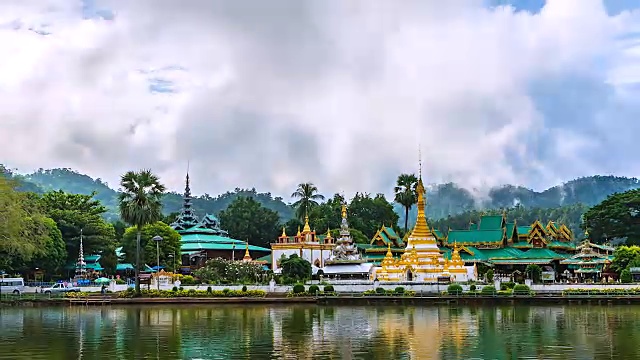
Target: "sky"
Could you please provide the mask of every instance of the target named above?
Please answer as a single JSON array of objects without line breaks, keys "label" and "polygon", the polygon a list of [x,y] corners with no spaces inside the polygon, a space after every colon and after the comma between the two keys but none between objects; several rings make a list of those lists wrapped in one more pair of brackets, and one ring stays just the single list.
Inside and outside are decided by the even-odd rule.
[{"label": "sky", "polygon": [[640,130],[640,1],[623,0],[451,0],[447,1],[309,0],[235,1],[199,0],[1,0],[0,5],[0,162],[25,173],[40,168],[67,167],[104,180],[116,189],[121,173],[150,167],[171,190],[181,191],[188,166],[194,193],[215,195],[240,186],[288,198],[300,182],[314,182],[323,194],[365,192],[391,194],[398,173],[416,173],[421,157],[423,179],[429,183],[457,182],[460,186],[478,191],[503,184],[521,185],[540,190],[581,176],[613,174],[623,176],[640,176],[636,137]]}]

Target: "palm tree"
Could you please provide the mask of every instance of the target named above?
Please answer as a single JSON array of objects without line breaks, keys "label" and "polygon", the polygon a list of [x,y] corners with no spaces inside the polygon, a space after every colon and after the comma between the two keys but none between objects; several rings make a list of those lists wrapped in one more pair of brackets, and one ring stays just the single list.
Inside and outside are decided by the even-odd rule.
[{"label": "palm tree", "polygon": [[296,198],[300,199],[293,204],[296,209],[296,214],[297,218],[301,220],[307,215],[311,208],[318,205],[317,200],[324,200],[324,196],[318,193],[318,188],[312,183],[300,183],[297,189],[291,196],[292,198]]},{"label": "palm tree", "polygon": [[135,283],[136,294],[140,294],[140,281],[139,277],[140,261],[140,252],[141,230],[145,225],[153,223],[162,219],[162,197],[165,190],[165,185],[161,184],[158,177],[149,170],[141,170],[137,172],[130,171],[122,175],[120,184],[122,188],[119,198],[119,209],[122,220],[137,228],[136,250]]},{"label": "palm tree", "polygon": [[414,174],[402,174],[398,176],[396,187],[394,187],[395,196],[394,200],[405,208],[405,224],[404,229],[406,234],[408,227],[408,216],[410,208],[417,202],[416,188],[418,180]]}]

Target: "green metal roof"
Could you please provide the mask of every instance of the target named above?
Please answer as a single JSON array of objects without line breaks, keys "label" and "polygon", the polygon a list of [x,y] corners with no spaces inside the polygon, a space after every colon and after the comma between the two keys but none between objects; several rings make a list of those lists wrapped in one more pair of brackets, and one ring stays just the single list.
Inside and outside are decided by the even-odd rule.
[{"label": "green metal roof", "polygon": [[271,254],[267,255],[266,255],[255,260],[258,261],[264,261],[268,263],[268,264],[272,264],[272,258]]},{"label": "green metal roof", "polygon": [[527,242],[521,241],[523,242],[514,242],[512,246],[518,248],[533,248],[533,245]]},{"label": "green metal roof", "polygon": [[518,249],[510,247],[505,248],[493,249],[481,249],[482,253],[490,260],[499,259],[520,259],[524,257],[524,252]]},{"label": "green metal roof", "polygon": [[435,236],[439,239],[443,238],[445,237],[441,231],[437,229],[433,229],[433,232]]},{"label": "green metal roof", "polygon": [[482,216],[479,223],[478,230],[502,230],[502,225],[503,217],[500,215],[491,215],[493,216],[485,215],[487,216]]},{"label": "green metal roof", "polygon": [[517,229],[518,235],[528,235],[531,229],[531,226],[518,226]]},{"label": "green metal roof", "polygon": [[546,264],[550,263],[553,259],[491,259],[490,262],[496,265],[518,265],[539,264]]},{"label": "green metal roof", "polygon": [[576,248],[576,244],[568,242],[558,241],[551,241],[547,246],[550,248],[557,248],[574,249]]},{"label": "green metal roof", "polygon": [[[465,246],[466,250],[467,249],[474,254],[473,255],[468,253],[465,249],[459,249],[459,253],[462,260],[466,262],[482,262],[488,260],[486,256],[482,250],[475,248],[471,246]],[[450,261],[453,250],[452,248],[441,248],[441,251],[443,251],[443,256]]]},{"label": "green metal roof", "polygon": [[523,258],[532,259],[544,259],[559,260],[567,258],[567,255],[562,255],[557,253],[552,250],[545,248],[534,248],[524,252]]},{"label": "green metal roof", "polygon": [[[192,251],[205,250],[237,250],[237,251],[246,249],[244,244],[240,245],[236,244],[234,248],[234,244],[228,243],[206,242],[201,242],[199,243],[183,243],[181,246],[181,252],[183,253]],[[271,252],[271,250],[265,248],[252,245],[249,245],[249,250],[254,251]]]},{"label": "green metal roof", "polygon": [[84,257],[85,262],[89,263],[98,262],[101,257],[101,255],[89,255]]},{"label": "green metal roof", "polygon": [[492,243],[501,242],[503,239],[503,232],[502,228],[497,230],[453,230],[449,231],[447,242],[448,244],[452,245],[455,243],[462,245],[463,244],[472,244]]},{"label": "green metal roof", "polygon": [[188,234],[181,235],[181,240],[184,244],[184,242],[210,242],[229,243],[244,244],[244,241],[238,240],[223,236],[210,234],[204,234],[192,233]]},{"label": "green metal roof", "polygon": [[507,223],[506,226],[506,231],[507,237],[511,237],[513,234],[514,229],[515,227],[515,223]]},{"label": "green metal roof", "polygon": [[121,263],[116,265],[116,271],[134,270],[134,266],[132,264],[128,263]]}]

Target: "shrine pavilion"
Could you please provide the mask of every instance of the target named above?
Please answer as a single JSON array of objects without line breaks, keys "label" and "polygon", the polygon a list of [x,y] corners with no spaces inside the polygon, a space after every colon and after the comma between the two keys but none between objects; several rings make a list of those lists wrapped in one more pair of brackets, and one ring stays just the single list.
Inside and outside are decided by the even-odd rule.
[{"label": "shrine pavilion", "polygon": [[231,260],[240,260],[249,256],[255,258],[263,257],[271,253],[269,249],[248,244],[246,241],[238,240],[229,237],[228,232],[220,228],[220,222],[214,214],[207,214],[199,221],[192,206],[192,200],[189,183],[189,177],[187,173],[185,191],[183,198],[183,208],[171,227],[177,231],[181,236],[182,273],[189,273],[203,266],[208,259],[219,258]]}]

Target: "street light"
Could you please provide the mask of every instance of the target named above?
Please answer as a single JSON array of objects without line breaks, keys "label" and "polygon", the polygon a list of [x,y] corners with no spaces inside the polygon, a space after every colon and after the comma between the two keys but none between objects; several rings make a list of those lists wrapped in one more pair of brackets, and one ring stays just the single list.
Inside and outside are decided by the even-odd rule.
[{"label": "street light", "polygon": [[172,254],[169,254],[168,257],[172,259],[173,259],[173,272],[175,273],[176,268],[176,264],[175,251],[173,251]]},{"label": "street light", "polygon": [[156,242],[157,252],[157,263],[156,270],[157,274],[156,276],[157,288],[158,292],[160,290],[159,273],[160,266],[159,257],[159,243],[164,239],[161,237],[156,235],[151,239]]}]

